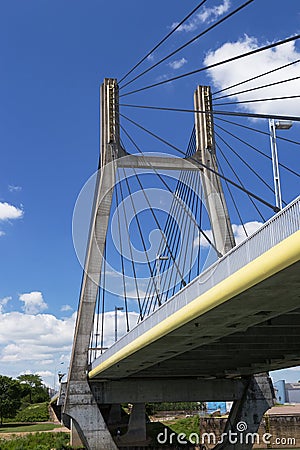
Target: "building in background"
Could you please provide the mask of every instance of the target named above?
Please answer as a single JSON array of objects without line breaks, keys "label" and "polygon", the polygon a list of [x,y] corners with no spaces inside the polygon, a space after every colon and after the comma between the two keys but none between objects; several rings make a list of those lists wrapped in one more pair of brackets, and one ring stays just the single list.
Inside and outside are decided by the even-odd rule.
[{"label": "building in background", "polygon": [[277,403],[281,404],[290,403],[300,403],[300,383],[286,383],[285,380],[280,380],[274,383],[274,384],[276,399]]},{"label": "building in background", "polygon": [[207,402],[206,405],[206,412],[209,414],[211,414],[219,410],[222,415],[227,413],[230,411],[232,404],[232,402]]}]

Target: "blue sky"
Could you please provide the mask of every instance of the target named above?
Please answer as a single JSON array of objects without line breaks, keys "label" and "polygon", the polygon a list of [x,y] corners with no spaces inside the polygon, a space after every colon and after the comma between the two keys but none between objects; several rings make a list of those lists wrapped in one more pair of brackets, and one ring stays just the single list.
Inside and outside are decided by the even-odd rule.
[{"label": "blue sky", "polygon": [[[72,240],[72,214],[77,197],[84,184],[97,168],[99,153],[99,87],[104,77],[120,77],[183,17],[196,5],[196,1],[185,2],[177,0],[142,2],[133,0],[111,4],[97,0],[86,2],[75,0],[14,0],[2,3],[0,19],[1,68],[0,73],[0,144],[1,148],[0,185],[0,246],[2,256],[0,294],[0,373],[16,376],[25,371],[38,371],[49,384],[53,384],[53,374],[62,361],[67,367],[72,335],[72,329],[78,301],[82,270],[75,253]],[[202,66],[231,55],[299,33],[300,8],[298,0],[289,0],[283,5],[280,0],[257,1],[133,84],[131,88],[137,88]],[[227,86],[252,74],[299,58],[299,46],[291,44],[278,51],[249,63],[239,62],[233,69],[208,72],[124,98],[129,103],[191,108],[194,88],[199,84],[212,84],[214,89]],[[143,64],[146,68],[243,2],[230,0],[209,0],[200,13]],[[123,112],[182,148],[186,148],[193,121],[192,116],[138,111],[123,108]],[[299,99],[275,104],[251,105],[252,111],[298,115]],[[299,92],[299,80],[289,84],[288,90],[282,86],[267,92],[265,96],[290,95]],[[285,164],[299,164],[298,147],[282,149]],[[297,195],[296,179],[285,178],[284,196],[289,201]],[[149,139],[144,139],[145,150],[166,151]],[[298,65],[281,75],[285,78],[296,76],[300,69]],[[289,138],[298,140],[299,130],[295,124],[289,133]],[[300,371],[291,371],[288,376],[290,381],[300,379]],[[245,208],[246,221],[258,220]],[[254,125],[266,130],[268,124],[260,122]],[[252,93],[247,99],[260,98]],[[131,134],[134,127],[126,125]]]}]

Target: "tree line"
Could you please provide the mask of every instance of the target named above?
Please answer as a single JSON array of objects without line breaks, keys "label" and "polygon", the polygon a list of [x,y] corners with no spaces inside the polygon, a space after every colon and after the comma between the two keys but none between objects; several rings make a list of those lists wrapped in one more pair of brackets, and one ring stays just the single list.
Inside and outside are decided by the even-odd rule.
[{"label": "tree line", "polygon": [[3,425],[3,418],[14,418],[20,409],[34,403],[41,403],[49,401],[49,395],[47,387],[44,385],[40,376],[32,374],[22,374],[15,379],[0,374],[0,425]]}]

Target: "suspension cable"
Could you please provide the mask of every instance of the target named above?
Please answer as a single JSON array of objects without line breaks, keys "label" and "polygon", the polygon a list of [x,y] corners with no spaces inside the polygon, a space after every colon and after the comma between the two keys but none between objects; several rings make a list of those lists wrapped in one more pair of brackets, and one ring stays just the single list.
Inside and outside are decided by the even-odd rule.
[{"label": "suspension cable", "polygon": [[246,160],[230,145],[215,131],[216,136],[237,156],[260,181],[274,194],[275,193],[273,188],[260,176]]},{"label": "suspension cable", "polygon": [[127,214],[124,202],[124,197],[121,179],[119,177],[119,187],[122,201],[124,218],[125,218],[125,224],[126,226],[128,243],[130,254],[131,263],[132,267],[133,275],[135,286],[138,301],[139,311],[141,315],[141,307],[139,290],[138,286],[136,270],[134,262],[132,247],[132,246],[129,233],[129,224],[127,216]]},{"label": "suspension cable", "polygon": [[[198,165],[205,168],[216,175],[222,179],[227,180],[231,184],[257,200],[270,208],[275,212],[279,212],[279,208],[271,204],[252,192],[240,185],[229,179],[213,169],[199,161],[194,158],[189,159],[194,162]],[[154,133],[148,130],[144,127],[120,113],[120,117],[121,116],[136,126],[165,144],[166,145],[184,155],[186,154],[180,149]]]},{"label": "suspension cable", "polygon": [[199,113],[215,115],[225,115],[243,117],[260,118],[267,119],[284,120],[291,121],[300,122],[300,117],[298,116],[279,115],[269,114],[264,114],[241,112],[228,111],[208,110],[200,110],[181,108],[162,107],[142,105],[126,104],[120,104],[120,106],[135,108],[140,109],[146,109],[164,111],[180,112],[189,113]]},{"label": "suspension cable", "polygon": [[240,11],[255,0],[248,0],[236,9],[225,16],[194,37],[166,56],[145,70],[141,73],[130,80],[124,85],[119,89],[122,89],[135,81],[145,74],[147,73],[159,65],[185,48],[216,27]]},{"label": "suspension cable", "polygon": [[250,82],[267,75],[282,69],[298,63],[299,61],[300,63],[300,59],[299,59],[281,66],[271,70],[263,73],[259,75],[252,77],[248,79],[234,84],[225,88],[219,90],[212,93],[213,96],[217,94],[228,90],[243,84]]},{"label": "suspension cable", "polygon": [[[253,131],[267,136],[270,136],[270,134],[261,130],[251,127],[235,122],[230,121],[223,118],[223,119],[219,117],[215,117],[215,119],[220,121],[228,123],[239,127]],[[279,140],[285,141],[296,145],[300,145],[300,142],[298,141],[293,140],[280,136],[276,136],[276,139]]]},{"label": "suspension cable", "polygon": [[106,283],[106,257],[107,253],[106,248],[106,241],[105,243],[104,252],[103,271],[103,276],[102,295],[102,307],[101,326],[101,337],[100,350],[101,354],[103,353],[104,343],[104,328],[105,308],[105,303]]},{"label": "suspension cable", "polygon": [[298,77],[293,77],[288,79],[282,80],[275,82],[270,83],[260,86],[258,86],[240,91],[232,93],[217,97],[214,97],[214,101],[217,100],[230,97],[233,96],[237,96],[237,95],[253,91],[262,89],[276,85],[277,85],[285,83],[292,81],[294,81],[300,78],[300,76],[296,76]]},{"label": "suspension cable", "polygon": [[[177,214],[178,210],[181,216],[182,214],[182,208],[180,208],[178,202],[173,198],[172,202],[167,221],[164,227],[164,233],[167,237],[170,236],[172,237],[168,241],[170,246],[173,246],[173,242],[176,242],[175,234],[177,237],[177,231],[175,228],[175,221],[171,219],[174,217],[172,216]],[[183,192],[184,184],[178,180],[177,185],[174,191]],[[164,242],[162,238],[158,250],[158,255],[162,253],[162,248],[163,250]],[[161,261],[164,266],[162,269],[164,271],[166,261]],[[160,294],[162,294],[164,290],[164,287],[160,290]],[[177,249],[175,249],[174,254],[177,255]],[[151,291],[149,292],[148,299],[151,295]],[[170,266],[171,261],[170,258],[168,261]],[[186,176],[186,171],[183,175]],[[174,264],[173,267],[174,270]]]},{"label": "suspension cable", "polygon": [[232,105],[236,104],[240,104],[253,103],[271,101],[282,100],[299,98],[300,96],[300,95],[296,95],[292,96],[287,96],[268,98],[256,99],[248,100],[236,101],[217,103],[213,105],[217,106]]},{"label": "suspension cable", "polygon": [[[139,148],[122,125],[120,125],[123,130],[131,141],[133,143],[144,158],[147,163],[152,169],[156,174],[167,189],[173,194],[173,192],[170,188],[165,181],[153,166],[150,161],[148,161],[143,152]],[[219,257],[223,256],[214,245],[212,242],[202,229],[199,230],[207,241],[215,250]],[[180,153],[185,154],[183,151],[174,146],[161,138],[152,133],[148,130],[144,129],[146,131],[151,134],[158,139],[166,143],[166,144],[179,151]],[[194,161],[199,165],[204,166],[202,167],[208,168],[208,166],[198,162],[195,158],[189,158]],[[120,115],[125,118],[129,121],[135,123],[135,122],[125,116],[121,114]],[[241,188],[240,186],[230,180],[227,180],[237,187]],[[208,169],[217,175],[219,173],[212,169]],[[192,220],[196,223],[194,217],[190,216],[191,220]],[[173,198],[177,198],[177,201],[181,203],[180,199],[176,197]],[[274,207],[267,203],[267,206]],[[143,128],[143,127],[137,124],[137,126]],[[251,194],[258,198],[255,194]],[[188,215],[188,213],[190,212],[186,211]],[[195,225],[198,227],[198,224]],[[265,202],[261,200],[263,203]]]},{"label": "suspension cable", "polygon": [[[222,150],[218,144],[217,147],[224,159],[234,174],[236,178],[243,187],[244,185],[240,178],[237,174],[235,170]],[[263,221],[264,222],[266,221],[252,198],[248,195],[248,197],[251,202],[259,215]]]},{"label": "suspension cable", "polygon": [[[126,171],[124,167],[123,170],[124,177],[128,192],[129,192],[129,196],[133,210],[138,229],[142,244],[146,257],[147,263],[151,277],[153,278],[154,276],[149,257],[147,248],[142,231],[141,225],[133,199],[133,197],[126,173]],[[140,319],[143,320],[143,316],[140,316]]]},{"label": "suspension cable", "polygon": [[227,63],[238,60],[245,57],[276,47],[295,40],[299,39],[300,35],[296,35],[274,43],[261,47],[227,59],[204,67],[199,68],[189,72],[155,83],[120,95],[122,97],[158,86],[189,76],[196,74]]},{"label": "suspension cable", "polygon": [[203,4],[207,2],[207,0],[203,0],[185,17],[162,39],[142,58],[135,64],[133,68],[128,71],[121,79],[119,82],[119,85],[123,81],[138,67],[155,51],[172,35],[194,14]]},{"label": "suspension cable", "polygon": [[[173,241],[175,243],[178,235],[177,231],[179,230],[175,226],[175,221],[170,219],[174,215],[178,215],[178,209],[181,218],[183,213],[183,209],[173,197],[172,203],[169,214],[164,230],[165,235],[170,237],[169,242],[171,239],[170,245],[173,245]],[[190,172],[185,171],[181,171],[180,177],[175,188],[175,192],[180,196],[182,195],[185,186],[190,185],[189,181],[190,177]],[[188,144],[186,153],[186,157],[194,154],[196,142],[195,141],[195,127],[193,127]],[[174,264],[172,267],[172,272],[169,277],[169,286],[165,295],[167,299],[174,270]],[[170,260],[166,261],[162,261],[162,270],[165,270],[166,265],[168,265],[168,270],[169,270],[171,262]],[[163,296],[166,282],[165,278],[162,290],[162,294]],[[163,240],[159,246],[159,254],[162,250]],[[175,250],[175,254],[177,254],[177,247]]]},{"label": "suspension cable", "polygon": [[[178,221],[181,225],[176,227],[175,232],[170,232],[173,245],[174,242],[175,248],[174,253],[177,254],[179,249],[179,238],[180,232],[183,237],[186,235],[186,230],[187,222],[192,223],[189,217],[186,213],[186,209],[190,207],[190,203],[189,200],[191,196],[191,191],[190,187],[191,181],[194,173],[191,172],[187,173],[184,171],[181,178],[182,189],[180,194],[179,191],[176,191],[176,196],[182,196],[182,200],[186,206],[185,210],[175,198],[174,199],[179,208]],[[171,285],[174,271],[174,265],[171,270],[169,281],[169,286]],[[163,292],[166,282],[166,278],[162,290]],[[185,264],[185,260],[183,263],[183,271]],[[170,262],[168,263],[168,270],[170,266]],[[182,258],[179,256],[180,262]],[[181,241],[182,245],[183,245],[183,240]],[[186,250],[185,255],[186,257],[187,252]],[[182,253],[182,247],[180,251]],[[168,295],[168,292],[165,294]],[[176,273],[175,278],[176,280]]]},{"label": "suspension cable", "polygon": [[[230,196],[235,209],[243,228],[246,237],[248,237],[248,234],[240,212],[238,207],[231,189],[227,181],[225,181],[226,186]],[[222,174],[224,175],[224,172],[221,164],[217,155],[216,154],[216,158],[218,165],[218,166]]]},{"label": "suspension cable", "polygon": [[116,196],[117,208],[116,206],[117,215],[118,231],[119,237],[120,253],[121,265],[122,275],[123,285],[124,299],[126,318],[127,332],[131,331],[130,330],[129,325],[128,313],[127,294],[126,284],[125,277],[125,268],[123,251],[123,247],[121,234],[120,213],[118,205],[119,207],[119,201],[118,190],[116,187],[115,193],[116,191]]},{"label": "suspension cable", "polygon": [[[272,160],[272,156],[265,154],[265,153],[241,138],[230,132],[224,128],[219,125],[215,123],[215,126],[245,145],[252,149],[266,158],[270,160]],[[240,124],[222,119],[221,118],[217,118],[218,120],[230,123],[231,124],[239,126],[243,128],[249,129],[265,135],[270,136],[269,133],[264,132],[253,128],[244,126]],[[279,166],[300,178],[300,174],[291,169],[285,165],[279,161]],[[278,135],[276,139],[279,139]]]}]

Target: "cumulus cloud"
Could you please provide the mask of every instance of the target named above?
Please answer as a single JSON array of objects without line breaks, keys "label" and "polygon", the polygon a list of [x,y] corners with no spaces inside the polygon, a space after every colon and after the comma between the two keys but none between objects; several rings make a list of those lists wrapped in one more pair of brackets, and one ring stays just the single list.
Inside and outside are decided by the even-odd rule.
[{"label": "cumulus cloud", "polygon": [[[47,370],[48,371],[39,371],[35,372],[35,374],[40,376],[42,378],[49,377],[53,376],[53,373],[51,371]],[[31,373],[30,371],[29,373]]]},{"label": "cumulus cloud", "polygon": [[[115,341],[115,311],[108,311],[104,313],[104,347],[110,347]],[[127,324],[126,313],[123,311],[118,311],[117,316],[117,322],[118,338],[122,337],[127,331]],[[128,312],[128,316],[129,328],[132,329],[137,323],[139,316],[139,314],[135,312]],[[97,318],[101,324],[102,320],[102,316],[98,316],[94,316],[96,317],[94,324],[94,333],[99,333],[99,328],[97,328]],[[100,354],[99,350],[96,355],[98,357]],[[99,341],[97,346],[99,347]]]},{"label": "cumulus cloud", "polygon": [[17,219],[22,217],[24,213],[22,209],[16,207],[6,202],[0,202],[0,221],[4,221],[12,219]]},{"label": "cumulus cloud", "polygon": [[[241,243],[243,240],[247,238],[247,235],[251,236],[254,232],[262,226],[262,223],[257,221],[251,221],[244,224],[244,228],[242,225],[234,224],[232,224],[232,227],[235,239],[237,244]],[[194,246],[199,246],[208,248],[210,245],[207,239],[201,234],[200,238],[200,240],[198,236],[194,241]],[[208,229],[210,230],[204,230],[204,232],[209,239],[213,242],[213,235],[212,230]],[[246,229],[247,234],[245,232]]]},{"label": "cumulus cloud", "polygon": [[[195,31],[201,24],[206,23],[210,23],[217,19],[217,18],[221,16],[229,10],[231,4],[231,0],[225,0],[220,4],[210,8],[205,7],[202,9],[189,20],[178,28],[177,31],[181,31],[190,32]],[[179,24],[176,22],[171,25],[172,30]]]},{"label": "cumulus cloud", "polygon": [[[50,314],[29,314],[15,311],[7,313],[0,314],[0,373],[15,377],[23,373],[38,373],[48,385],[53,385],[54,376],[59,370],[63,371],[67,371],[73,340],[75,323],[77,314],[75,311],[70,317],[60,319]],[[104,345],[108,347],[114,343],[115,311],[109,311],[105,313],[104,323],[105,340]],[[118,336],[119,338],[126,333],[126,316],[124,311],[118,311],[117,319],[118,321]],[[129,315],[130,329],[137,323],[138,314],[130,311]]]},{"label": "cumulus cloud", "polygon": [[23,373],[38,373],[45,380],[48,385],[53,385],[53,379],[55,371],[59,361],[63,360],[67,369],[68,361],[68,356],[71,350],[76,316],[76,312],[70,318],[59,319],[52,315],[48,314],[40,314],[36,315],[23,313],[14,311],[9,313],[0,314],[0,373],[15,377]]},{"label": "cumulus cloud", "polygon": [[241,243],[243,240],[247,238],[245,231],[245,229],[247,233],[249,237],[250,236],[263,225],[261,222],[256,221],[252,221],[244,224],[244,227],[241,225],[232,224],[233,232],[235,237],[236,243],[237,244]]},{"label": "cumulus cloud", "polygon": [[66,304],[67,305],[62,305],[62,307],[60,309],[61,312],[65,312],[72,311],[73,309],[70,305]]},{"label": "cumulus cloud", "polygon": [[38,313],[43,311],[48,308],[48,306],[45,302],[43,298],[42,293],[37,291],[32,291],[34,292],[26,293],[19,295],[19,300],[23,302],[24,302],[23,310],[24,310],[26,314],[38,314]]},{"label": "cumulus cloud", "polygon": [[5,307],[10,300],[12,300],[12,297],[10,296],[6,296],[8,297],[5,297],[1,299],[0,300],[0,313],[1,315],[4,311]]},{"label": "cumulus cloud", "polygon": [[[223,89],[240,82],[280,67],[296,60],[300,59],[300,52],[296,49],[294,41],[239,60],[224,64],[208,70],[209,75],[217,89]],[[220,96],[229,94],[231,96],[220,100],[215,99],[215,104],[231,101],[242,101],[285,96],[292,96],[299,92],[300,88],[300,80],[295,80],[245,93],[237,93],[240,91],[296,77],[300,75],[300,63],[290,66],[231,89],[220,94]],[[204,63],[207,66],[230,58],[240,54],[248,52],[266,44],[264,43],[259,43],[256,38],[245,35],[243,38],[235,42],[227,42],[216,50],[209,52],[205,58]],[[251,112],[269,114],[273,113],[284,115],[298,115],[299,107],[299,99],[287,99],[283,100],[240,104],[240,107]]]},{"label": "cumulus cloud", "polygon": [[187,61],[184,57],[178,60],[175,60],[169,63],[169,65],[172,69],[176,70],[180,69],[183,65],[187,63]]}]

